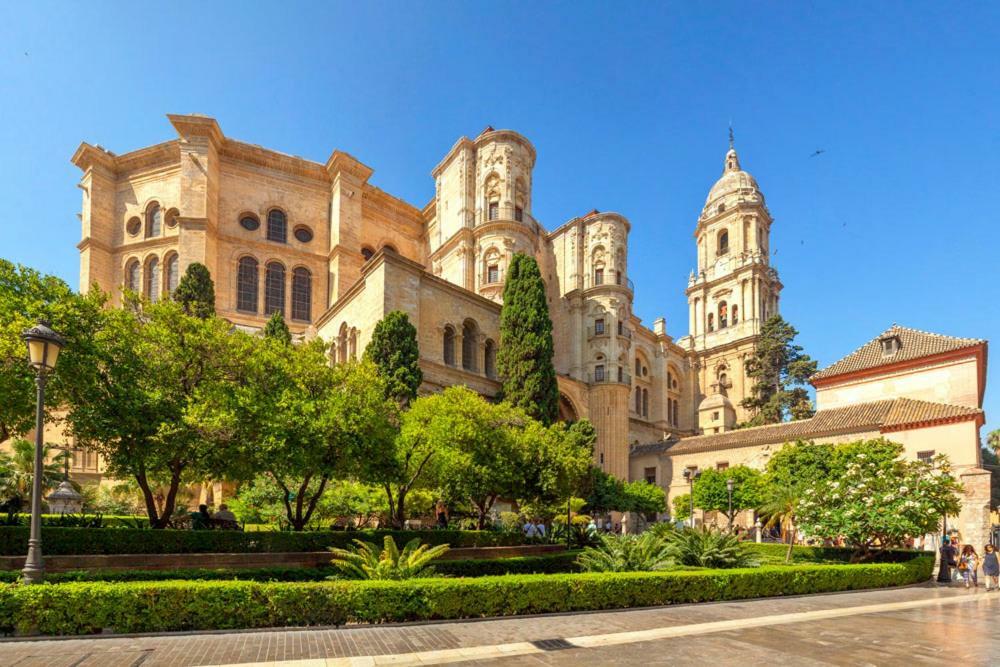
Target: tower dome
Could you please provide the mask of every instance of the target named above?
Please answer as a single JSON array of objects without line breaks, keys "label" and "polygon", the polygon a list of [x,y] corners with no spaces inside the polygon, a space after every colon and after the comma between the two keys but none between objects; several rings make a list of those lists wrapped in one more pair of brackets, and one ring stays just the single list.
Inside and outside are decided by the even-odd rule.
[{"label": "tower dome", "polygon": [[716,212],[720,205],[725,209],[738,203],[749,202],[763,204],[764,198],[754,177],[747,172],[742,170],[735,148],[731,145],[725,157],[723,173],[710,190],[703,211],[703,215]]}]

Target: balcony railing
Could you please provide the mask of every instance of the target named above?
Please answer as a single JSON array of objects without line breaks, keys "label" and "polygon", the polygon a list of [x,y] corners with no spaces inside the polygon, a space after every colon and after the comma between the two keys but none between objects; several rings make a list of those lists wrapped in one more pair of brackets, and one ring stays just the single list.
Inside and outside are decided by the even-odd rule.
[{"label": "balcony railing", "polygon": [[588,374],[588,382],[592,384],[623,384],[631,386],[632,382],[631,374],[619,368],[606,369],[602,372],[596,371]]},{"label": "balcony railing", "polygon": [[504,283],[505,275],[505,269],[498,267],[496,270],[492,271],[487,270],[482,277],[482,286],[502,285]]},{"label": "balcony railing", "polygon": [[584,282],[584,288],[587,289],[595,287],[623,287],[634,293],[634,284],[632,280],[621,276],[610,276],[606,275],[602,276],[588,274]]},{"label": "balcony railing", "polygon": [[598,327],[592,326],[587,328],[588,339],[601,336],[608,336],[610,332],[608,326]]}]

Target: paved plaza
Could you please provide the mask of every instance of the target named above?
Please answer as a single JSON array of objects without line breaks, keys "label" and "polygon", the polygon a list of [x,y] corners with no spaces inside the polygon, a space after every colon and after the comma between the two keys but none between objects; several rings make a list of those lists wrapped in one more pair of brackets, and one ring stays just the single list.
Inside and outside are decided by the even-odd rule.
[{"label": "paved plaza", "polygon": [[582,664],[829,665],[1000,665],[1000,593],[927,585],[900,589],[592,613],[386,626],[27,641],[0,642],[0,665],[15,667],[190,667],[202,665],[283,665],[287,667],[332,667],[341,665],[414,664],[578,665]]}]

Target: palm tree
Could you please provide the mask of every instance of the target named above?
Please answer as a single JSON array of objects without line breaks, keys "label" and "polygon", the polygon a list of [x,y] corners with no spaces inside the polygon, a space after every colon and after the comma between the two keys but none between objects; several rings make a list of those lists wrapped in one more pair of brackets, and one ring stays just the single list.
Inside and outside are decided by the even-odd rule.
[{"label": "palm tree", "polygon": [[674,561],[669,552],[667,544],[657,535],[650,530],[638,536],[630,535],[601,535],[599,546],[585,549],[576,560],[584,572],[619,572],[652,571],[667,569],[674,565]]},{"label": "palm tree", "polygon": [[793,548],[795,540],[795,520],[800,497],[800,490],[790,485],[776,485],[770,487],[763,505],[759,509],[760,513],[768,517],[766,524],[768,528],[779,525],[783,533],[788,536],[788,550],[786,554],[785,563],[791,562]]},{"label": "palm tree", "polygon": [[[0,453],[0,497],[9,510],[17,511],[26,505],[30,505],[32,481],[34,472],[34,445],[27,440],[19,439],[12,442],[12,454]],[[46,444],[43,448],[43,461],[42,482],[43,492],[55,487],[65,478],[65,467],[69,457],[65,449],[53,454],[54,447]]]},{"label": "palm tree", "polygon": [[449,550],[449,545],[444,544],[431,547],[426,544],[421,544],[419,538],[413,538],[400,550],[392,537],[387,535],[384,539],[383,546],[381,550],[374,544],[355,539],[356,547],[351,549],[330,548],[333,557],[331,564],[340,570],[347,578],[357,579],[402,580],[433,575],[435,569],[428,564]]}]

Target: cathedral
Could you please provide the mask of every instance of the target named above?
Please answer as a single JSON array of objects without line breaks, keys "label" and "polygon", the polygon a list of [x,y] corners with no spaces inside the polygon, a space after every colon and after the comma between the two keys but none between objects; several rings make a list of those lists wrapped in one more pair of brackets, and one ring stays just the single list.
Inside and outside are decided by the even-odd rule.
[{"label": "cathedral", "polygon": [[[920,438],[920,452],[956,450],[957,464],[977,470],[986,342],[891,330],[875,341],[896,340],[911,366],[895,368],[901,357],[877,357],[866,368],[883,370],[877,397],[917,401],[918,405],[889,404],[843,416],[845,428],[823,408],[872,403],[872,396],[854,386],[866,369],[827,375],[816,418],[791,423],[798,431],[732,430],[748,416],[740,403],[750,389],[744,366],[765,320],[778,312],[782,284],[769,259],[771,216],[756,180],[743,169],[732,142],[694,226],[696,266],[688,281],[689,330],[675,339],[661,317],[648,326],[631,311],[635,287],[629,276],[629,220],[621,213],[593,210],[549,228],[532,215],[535,146],[518,132],[487,127],[476,138],[460,137],[432,171],[434,198],[418,207],[369,184],[373,168],[337,149],[324,164],[229,138],[214,119],[199,115],[168,115],[178,137],[122,155],[83,142],[71,160],[82,172],[81,290],[97,285],[119,303],[123,285],[156,300],[170,293],[190,262],[205,263],[215,280],[217,313],[245,330],[259,330],[273,312],[282,312],[294,335],[327,340],[332,363],[360,356],[377,322],[391,310],[404,310],[417,329],[425,393],[461,383],[489,397],[499,392],[495,366],[505,270],[515,252],[527,253],[537,259],[547,288],[563,419],[589,418],[598,430],[594,462],[613,475],[661,484],[671,497],[687,490],[680,471],[705,465],[760,464],[769,449],[789,439],[962,425],[969,427],[936,449]],[[952,355],[954,392],[929,401],[923,388],[916,399],[897,387],[911,386],[891,373],[936,373],[939,354]],[[717,452],[735,450],[723,460]]]}]

